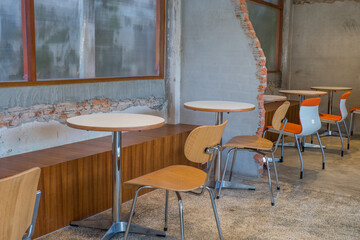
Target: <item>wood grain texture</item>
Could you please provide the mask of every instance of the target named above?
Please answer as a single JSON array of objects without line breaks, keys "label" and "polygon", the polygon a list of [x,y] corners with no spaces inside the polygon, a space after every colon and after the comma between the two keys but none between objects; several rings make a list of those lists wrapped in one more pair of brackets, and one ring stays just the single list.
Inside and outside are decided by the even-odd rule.
[{"label": "wood grain texture", "polygon": [[161,169],[139,177],[126,182],[125,181],[125,186],[151,186],[155,188],[176,191],[189,191],[194,190],[205,184],[207,174],[203,171],[197,168],[189,166],[181,165],[173,165]]},{"label": "wood grain texture", "polygon": [[187,159],[195,163],[203,163],[207,162],[211,159],[211,155],[205,152],[206,148],[214,147],[220,144],[223,133],[228,122],[227,119],[225,122],[219,125],[213,126],[202,126],[197,128],[191,132],[185,143],[185,155]]},{"label": "wood grain texture", "polygon": [[214,112],[242,112],[251,111],[255,109],[255,105],[247,103],[240,102],[224,101],[191,101],[193,102],[188,102],[184,103],[184,107],[188,109],[197,111]]},{"label": "wood grain texture", "polygon": [[166,121],[162,118],[157,116],[143,114],[121,113],[100,113],[98,114],[83,115],[70,118],[66,120],[67,125],[70,127],[83,130],[96,131],[133,131],[146,130],[158,128],[164,125]]},{"label": "wood grain texture", "polygon": [[243,135],[245,136],[238,136],[234,137],[228,141],[224,146],[223,144],[223,148],[232,147],[243,148],[250,149],[267,150],[271,150],[273,146],[273,142],[267,139],[262,138],[257,136],[247,136]]},{"label": "wood grain texture", "polygon": [[315,86],[313,87],[310,88],[314,90],[331,91],[350,91],[353,89],[350,87],[342,87],[326,86]]},{"label": "wood grain texture", "polygon": [[[42,171],[38,188],[42,193],[34,238],[41,236],[68,225],[72,220],[80,220],[110,208],[112,204],[112,173],[111,136],[104,137],[33,152],[0,159],[0,178],[4,177],[38,166]],[[176,125],[168,124],[160,128],[152,130],[137,132],[129,132],[123,134],[122,156],[123,182],[171,165],[179,164],[200,167],[200,165],[189,162],[184,155],[184,146],[187,136],[197,126],[180,124]],[[123,202],[131,199],[134,195],[135,189],[123,189]]]},{"label": "wood grain texture", "polygon": [[35,204],[36,192],[41,171],[40,168],[34,168],[7,178],[0,179],[0,239],[21,239],[31,224]]},{"label": "wood grain texture", "polygon": [[311,90],[279,90],[279,93],[287,94],[291,95],[306,96],[316,96],[325,95],[329,94],[327,92]]},{"label": "wood grain texture", "polygon": [[[286,117],[288,120],[288,122],[299,124],[300,123],[299,116],[300,105],[298,101],[296,101],[290,100],[290,106],[287,112]],[[276,110],[282,103],[283,102],[271,102],[273,103],[268,103],[264,104],[265,110],[265,126],[271,126],[273,117]],[[278,135],[273,133],[267,133],[265,137],[270,140],[272,141],[276,141],[278,137]]]}]

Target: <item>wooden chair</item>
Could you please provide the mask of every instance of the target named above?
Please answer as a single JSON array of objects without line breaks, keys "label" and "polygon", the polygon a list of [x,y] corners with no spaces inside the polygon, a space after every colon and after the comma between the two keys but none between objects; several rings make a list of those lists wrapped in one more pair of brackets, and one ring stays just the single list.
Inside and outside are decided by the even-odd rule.
[{"label": "wooden chair", "polygon": [[328,114],[324,113],[320,113],[320,118],[321,122],[332,124],[336,124],[338,129],[339,134],[342,146],[341,152],[341,156],[343,157],[344,151],[344,144],[342,135],[339,123],[343,123],[346,131],[348,142],[347,149],[349,149],[350,145],[350,139],[348,130],[346,125],[345,118],[346,120],[348,114],[346,106],[346,101],[350,95],[352,93],[348,92],[342,95],[340,99],[339,107],[340,111],[340,116],[338,115]]},{"label": "wooden chair", "polygon": [[[211,200],[220,239],[222,239],[222,234],[214,199],[211,189],[206,185],[209,181],[209,174],[195,167],[180,165],[173,165],[123,183],[128,186],[139,186],[135,194],[124,238],[127,239],[137,198],[140,191],[145,188],[150,189],[154,188],[166,190],[165,217],[165,225],[164,230],[167,231],[167,215],[168,197],[169,191],[175,191],[178,199],[180,217],[181,239],[184,239],[184,231],[183,208],[180,192],[188,192],[196,194],[202,194],[205,188],[209,193]],[[202,126],[195,129],[190,133],[185,143],[185,147],[184,152],[187,159],[196,163],[204,163],[210,160],[211,162],[210,168],[208,172],[211,173],[213,168],[214,162],[219,151],[220,146],[219,145],[227,122],[226,120],[223,124],[214,126]],[[199,193],[192,192],[193,190],[201,188],[201,192]]]},{"label": "wooden chair", "polygon": [[231,174],[232,172],[237,151],[242,150],[250,150],[259,153],[264,156],[263,160],[267,165],[269,186],[270,190],[271,203],[274,207],[274,201],[271,182],[270,169],[269,161],[266,155],[267,153],[271,153],[276,179],[277,187],[278,191],[280,188],[277,175],[276,162],[274,157],[274,153],[278,146],[279,142],[282,137],[285,126],[287,121],[285,117],[286,114],[290,105],[290,101],[286,101],[278,108],[274,114],[272,121],[273,128],[279,131],[279,135],[277,140],[275,144],[267,139],[255,136],[238,136],[234,137],[227,142],[222,148],[231,148],[228,152],[227,157],[223,171],[221,180],[220,187],[217,194],[217,198],[219,198],[221,193],[221,188],[226,172],[227,165],[229,160],[230,153],[233,152],[233,163],[231,169]]},{"label": "wooden chair", "polygon": [[354,115],[356,114],[360,114],[360,107],[355,107],[350,110],[351,115],[350,120],[350,127],[349,127],[350,129],[349,130],[352,137],[353,135]]},{"label": "wooden chair", "polygon": [[34,168],[19,174],[5,178],[0,179],[0,239],[13,240],[30,240],[34,232],[37,214],[40,198],[40,191],[36,192],[41,170],[38,168]]}]

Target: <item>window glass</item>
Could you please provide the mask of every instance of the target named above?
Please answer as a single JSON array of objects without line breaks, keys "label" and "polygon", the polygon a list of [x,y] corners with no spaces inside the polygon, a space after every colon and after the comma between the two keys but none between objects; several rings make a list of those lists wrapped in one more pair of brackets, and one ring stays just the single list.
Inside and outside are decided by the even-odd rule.
[{"label": "window glass", "polygon": [[36,58],[37,77],[39,80],[44,79],[55,79],[78,78],[80,77],[80,59],[79,54],[81,41],[80,43],[80,8],[83,1],[75,0],[35,0],[35,24]]},{"label": "window glass", "polygon": [[276,5],[278,5],[279,4],[279,0],[263,0],[266,2],[272,3]]},{"label": "window glass", "polygon": [[22,33],[21,0],[0,0],[0,82],[6,82],[18,80],[23,80],[24,72],[23,60]]},{"label": "window glass", "polygon": [[247,2],[247,6],[250,20],[255,30],[257,36],[261,44],[261,46],[265,54],[266,58],[266,65],[267,69],[271,71],[278,70],[277,61],[277,36],[278,16],[279,10],[269,7],[248,1]]},{"label": "window glass", "polygon": [[96,73],[96,77],[131,76],[146,76],[157,75],[156,62],[156,30],[156,0],[95,0],[95,33],[96,53],[95,57]]},{"label": "window glass", "polygon": [[35,0],[36,61],[37,65],[37,76],[38,80],[89,78],[140,76],[152,76],[157,75],[156,62],[156,51],[160,48],[156,48],[156,21],[157,15],[156,0],[61,0]]}]

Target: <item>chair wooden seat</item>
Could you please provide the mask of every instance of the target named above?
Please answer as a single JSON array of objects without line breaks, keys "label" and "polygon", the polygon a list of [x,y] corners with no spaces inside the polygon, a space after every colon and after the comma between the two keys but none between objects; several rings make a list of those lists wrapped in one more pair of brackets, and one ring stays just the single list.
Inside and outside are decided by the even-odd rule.
[{"label": "chair wooden seat", "polygon": [[273,146],[273,142],[267,139],[255,136],[236,136],[231,139],[223,146],[224,148],[228,147],[245,148],[262,150],[269,151],[271,150]]},{"label": "chair wooden seat", "polygon": [[184,192],[185,191],[191,191],[198,188],[204,184],[207,176],[205,172],[197,168],[189,166],[181,165],[173,165],[139,177],[128,181],[124,183],[126,187],[127,186],[135,185],[136,186],[143,186],[148,185],[156,188],[168,190]]}]

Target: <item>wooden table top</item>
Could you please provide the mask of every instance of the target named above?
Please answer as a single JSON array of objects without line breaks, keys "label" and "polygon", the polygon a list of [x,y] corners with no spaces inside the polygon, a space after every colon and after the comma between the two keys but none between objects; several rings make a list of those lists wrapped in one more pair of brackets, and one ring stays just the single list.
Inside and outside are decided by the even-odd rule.
[{"label": "wooden table top", "polygon": [[163,118],[151,115],[140,114],[120,113],[102,113],[100,114],[84,115],[70,118],[66,120],[68,126],[74,128],[83,130],[100,131],[130,131],[145,130],[157,128],[162,126],[165,124],[165,120]]},{"label": "wooden table top", "polygon": [[313,96],[326,95],[329,93],[321,91],[307,90],[279,90],[280,93],[292,95],[305,96]]},{"label": "wooden table top", "polygon": [[224,101],[193,101],[191,102],[187,102],[183,104],[185,108],[197,111],[216,112],[240,112],[251,111],[255,109],[255,105],[247,103],[242,102]]},{"label": "wooden table top", "polygon": [[276,95],[263,95],[263,99],[265,103],[274,102],[280,101],[284,101],[288,99],[287,98],[286,96]]},{"label": "wooden table top", "polygon": [[326,86],[314,86],[316,87],[311,87],[311,89],[316,90],[331,91],[349,91],[353,89],[350,87],[342,87]]}]

